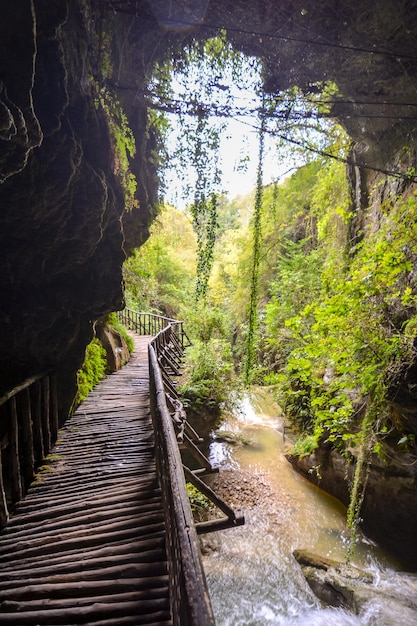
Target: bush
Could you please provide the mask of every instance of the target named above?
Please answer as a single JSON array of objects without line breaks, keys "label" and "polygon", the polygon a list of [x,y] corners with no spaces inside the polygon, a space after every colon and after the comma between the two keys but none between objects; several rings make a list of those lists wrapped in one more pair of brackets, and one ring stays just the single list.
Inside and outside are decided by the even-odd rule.
[{"label": "bush", "polygon": [[232,389],[237,386],[234,379],[231,350],[229,344],[223,340],[217,339],[212,339],[208,342],[196,341],[186,352],[185,372],[182,383],[178,388],[184,400],[184,404],[197,412],[208,412],[219,415],[221,409],[229,403]]}]

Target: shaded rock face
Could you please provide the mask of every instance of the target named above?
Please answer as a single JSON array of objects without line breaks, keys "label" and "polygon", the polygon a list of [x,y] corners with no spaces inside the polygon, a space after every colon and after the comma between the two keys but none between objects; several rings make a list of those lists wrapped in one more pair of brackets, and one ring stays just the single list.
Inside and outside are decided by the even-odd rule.
[{"label": "shaded rock face", "polygon": [[32,374],[52,367],[57,368],[61,379],[61,405],[66,408],[74,391],[74,376],[83,359],[85,347],[92,335],[92,322],[101,315],[121,307],[123,302],[121,268],[123,260],[121,219],[123,199],[119,184],[113,172],[113,157],[106,119],[94,105],[88,73],[88,43],[91,36],[78,3],[23,2],[21,10],[10,8],[10,22],[6,28],[21,35],[17,48],[2,36],[0,44],[2,68],[10,58],[9,71],[2,75],[0,103],[2,112],[2,170],[3,182],[0,186],[1,219],[0,240],[0,278],[2,297],[0,302],[1,334],[1,392]]},{"label": "shaded rock face", "polygon": [[[415,536],[417,513],[417,469],[413,458],[409,455],[399,455],[390,450],[390,464],[386,465],[374,455],[371,460],[365,493],[360,515],[364,532],[382,546],[400,559],[406,568],[417,571],[417,544],[414,540]],[[348,463],[329,443],[307,456],[302,458],[291,456],[287,457],[294,467],[309,480],[337,498],[348,507],[350,497],[350,486],[353,480],[354,468],[353,463]]]}]

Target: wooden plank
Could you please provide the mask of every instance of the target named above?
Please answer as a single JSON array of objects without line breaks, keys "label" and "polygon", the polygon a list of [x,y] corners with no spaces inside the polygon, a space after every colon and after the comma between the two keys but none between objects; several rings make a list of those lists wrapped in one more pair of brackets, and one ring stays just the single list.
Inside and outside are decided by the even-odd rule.
[{"label": "wooden plank", "polygon": [[63,597],[55,597],[56,589],[52,590],[51,594],[41,598],[32,597],[28,600],[21,602],[15,599],[11,600],[6,599],[2,600],[3,609],[15,612],[25,611],[39,611],[45,608],[49,610],[67,608],[71,609],[74,605],[74,591],[76,596],[77,607],[88,606],[98,603],[105,603],[112,604],[116,602],[119,604],[123,602],[134,602],[139,603],[142,611],[147,608],[154,610],[160,607],[161,608],[169,609],[168,601],[166,595],[166,589],[147,589],[144,591],[138,591],[131,584],[126,592],[115,591],[115,585],[110,583],[107,590],[109,594],[105,595],[105,590],[101,590],[101,594],[97,595],[84,597],[79,595],[79,586]]},{"label": "wooden plank", "polygon": [[[16,579],[33,577],[37,578],[55,573],[57,566],[60,572],[79,571],[79,564],[76,560],[80,553],[78,549],[74,549],[55,555],[50,555],[46,564],[39,564],[36,558],[28,558],[11,561],[2,565],[0,573],[0,580],[4,581]],[[95,569],[95,563],[107,558],[119,558],[121,564],[127,558],[143,551],[165,549],[165,538],[163,531],[140,540],[135,538],[113,543],[107,546],[95,546],[84,548],[82,552],[83,569]]]},{"label": "wooden plank", "polygon": [[[94,561],[100,558],[104,554],[106,549],[101,545],[86,545],[80,550],[78,546],[73,546],[64,551],[49,555],[47,561],[47,567],[41,564],[37,555],[24,555],[20,558],[15,558],[13,562],[9,561],[3,564],[0,573],[0,580],[5,581],[9,579],[10,572],[18,571],[31,570],[30,576],[37,578],[50,575],[55,573],[54,567],[58,567],[58,571],[76,572],[81,570],[96,569],[94,566]],[[164,528],[160,528],[154,532],[141,537],[140,542],[144,549],[160,548],[160,541],[163,540],[163,546],[165,550],[165,543]],[[120,554],[120,563],[124,562],[123,556],[126,552],[125,546],[134,545],[138,542],[136,536],[129,537],[122,537],[114,541],[110,545],[115,554]],[[137,549],[135,548],[132,553]]]},{"label": "wooden plank", "polygon": [[[91,553],[83,561],[83,571],[106,569],[116,565],[121,565],[145,563],[160,563],[164,561],[165,555],[165,548],[164,544],[160,548],[145,550],[141,552],[137,550],[127,554],[120,554],[98,558],[94,558]],[[34,582],[31,584],[40,584],[42,580],[46,580],[50,583],[49,578],[53,572],[51,566],[42,568],[38,567],[34,570],[27,567],[25,568],[20,565],[16,568],[1,573],[0,582],[2,585],[2,599],[4,589],[10,588],[15,591],[17,586],[24,580],[26,585],[29,578]],[[73,574],[79,572],[79,563],[70,561],[67,554],[65,560],[61,559],[59,570],[61,576],[69,574]],[[152,548],[154,542],[150,542],[149,548]]]},{"label": "wooden plank", "polygon": [[51,528],[66,524],[83,520],[91,519],[95,516],[103,519],[107,517],[112,518],[116,517],[119,512],[130,511],[134,506],[139,507],[142,512],[160,510],[161,506],[161,497],[154,497],[138,500],[136,490],[132,493],[127,495],[121,492],[120,499],[117,495],[112,499],[108,500],[104,499],[100,502],[90,502],[80,509],[78,517],[74,517],[74,510],[70,508],[66,509],[62,509],[53,516],[43,508],[32,513],[27,513],[23,516],[15,517],[5,530],[0,541],[0,546],[7,538],[8,534],[12,534],[14,539],[23,533],[35,531],[41,531],[40,526],[44,529],[46,523],[48,528]]},{"label": "wooden plank", "polygon": [[68,624],[85,624],[86,619],[109,618],[110,616],[118,620],[120,615],[122,617],[129,615],[136,614],[136,622],[137,626],[149,623],[149,617],[159,620],[161,619],[165,620],[169,619],[170,615],[168,606],[164,611],[152,609],[152,604],[142,612],[142,602],[136,602],[108,603],[97,603],[88,607],[72,607],[68,609],[60,609],[44,610],[14,613],[0,613],[0,626],[9,626],[14,623],[20,626],[38,625],[47,626],[51,625],[56,626],[68,626]]},{"label": "wooden plank", "polygon": [[61,589],[68,585],[72,585],[74,589],[80,588],[79,593],[82,594],[82,588],[86,582],[95,583],[99,588],[103,583],[125,579],[138,579],[157,578],[166,577],[167,569],[165,563],[127,563],[129,564],[115,565],[104,568],[94,569],[76,572],[50,575],[44,578],[29,578],[25,580],[14,581],[13,589],[11,591],[9,582],[0,582],[0,592],[2,598],[14,593],[14,597],[21,597],[26,595],[30,597],[37,592],[41,593],[44,588],[45,597],[51,594],[55,584]]},{"label": "wooden plank", "polygon": [[[147,353],[147,341],[136,341],[140,347],[130,366],[103,381],[59,432],[58,440],[37,481],[30,489],[0,538],[0,626],[70,625],[113,626],[149,624],[172,626],[166,552],[166,530],[161,491],[157,476],[152,422],[150,416]],[[53,384],[43,383],[42,392],[31,389],[32,411],[33,457],[37,464],[55,437]]]}]

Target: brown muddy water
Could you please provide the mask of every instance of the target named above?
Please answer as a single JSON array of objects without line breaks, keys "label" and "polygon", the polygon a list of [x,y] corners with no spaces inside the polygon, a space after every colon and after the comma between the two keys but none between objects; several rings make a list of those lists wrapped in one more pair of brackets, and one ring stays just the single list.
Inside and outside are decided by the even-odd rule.
[{"label": "brown muddy water", "polygon": [[[351,625],[374,626],[413,626],[399,616],[389,615],[389,608],[373,604],[358,617],[345,611],[323,606],[310,590],[292,553],[297,548],[307,549],[323,556],[344,561],[347,548],[347,535],[345,531],[346,510],[338,501],[310,483],[294,471],[284,456],[287,444],[283,435],[283,419],[280,409],[265,390],[255,390],[245,397],[235,415],[222,425],[221,430],[239,435],[247,443],[238,445],[215,439],[210,446],[210,461],[220,467],[220,475],[215,478],[216,490],[237,509],[244,512],[246,520],[245,526],[207,535],[203,540],[205,556],[203,560],[217,626],[338,626]],[[389,570],[395,578],[396,563],[365,536],[358,538],[353,564],[377,572]]]}]

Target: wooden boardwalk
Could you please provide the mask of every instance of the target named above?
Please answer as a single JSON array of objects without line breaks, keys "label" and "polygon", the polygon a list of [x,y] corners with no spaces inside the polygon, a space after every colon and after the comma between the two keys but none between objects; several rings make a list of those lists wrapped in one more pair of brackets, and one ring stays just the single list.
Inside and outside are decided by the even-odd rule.
[{"label": "wooden boardwalk", "polygon": [[46,464],[0,537],[0,625],[16,626],[33,625],[66,625],[117,626],[150,624],[171,625],[165,543],[165,530],[160,488],[157,481],[152,423],[149,408],[149,388],[147,351],[148,337],[135,337],[136,350],[129,364],[120,371],[108,377],[94,390],[60,431],[58,441]]}]

